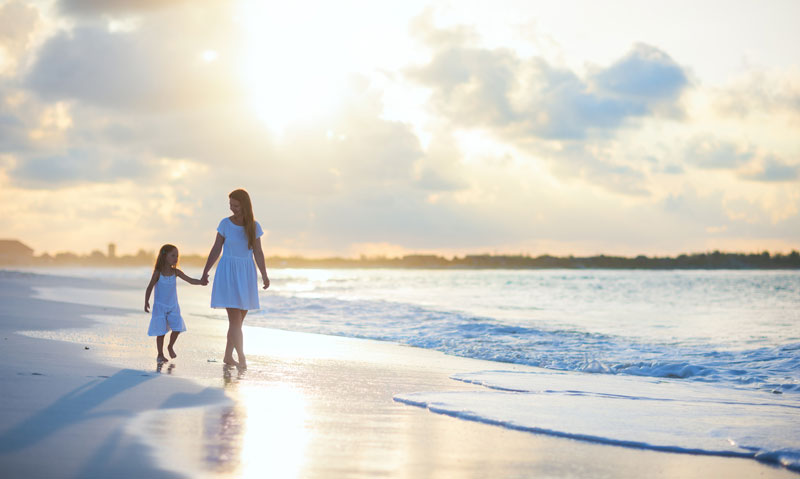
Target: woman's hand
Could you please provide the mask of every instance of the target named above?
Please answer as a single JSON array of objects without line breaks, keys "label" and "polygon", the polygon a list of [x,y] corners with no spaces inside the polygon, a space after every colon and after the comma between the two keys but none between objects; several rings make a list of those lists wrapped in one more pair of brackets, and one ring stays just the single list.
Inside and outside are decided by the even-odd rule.
[{"label": "woman's hand", "polygon": [[263,289],[268,289],[270,284],[270,281],[268,277],[264,277],[263,280]]}]

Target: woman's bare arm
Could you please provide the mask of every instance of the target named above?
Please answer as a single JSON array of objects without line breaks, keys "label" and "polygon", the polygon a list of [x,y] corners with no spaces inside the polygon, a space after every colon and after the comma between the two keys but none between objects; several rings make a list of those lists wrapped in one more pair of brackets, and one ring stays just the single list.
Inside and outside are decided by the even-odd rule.
[{"label": "woman's bare arm", "polygon": [[208,273],[218,259],[220,255],[225,238],[219,233],[217,233],[214,245],[213,245],[208,257],[207,261],[202,274],[201,281],[207,281]]},{"label": "woman's bare arm", "polygon": [[262,247],[260,238],[256,238],[256,240],[253,249],[253,253],[255,261],[261,273],[263,281],[263,289],[267,289],[270,285],[270,281],[268,277],[265,264],[265,260]]}]

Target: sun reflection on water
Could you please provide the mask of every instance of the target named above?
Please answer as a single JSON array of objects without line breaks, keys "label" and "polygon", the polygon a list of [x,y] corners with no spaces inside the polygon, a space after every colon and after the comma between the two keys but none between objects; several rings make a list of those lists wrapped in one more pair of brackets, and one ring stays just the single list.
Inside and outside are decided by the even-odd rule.
[{"label": "sun reflection on water", "polygon": [[209,459],[217,464],[217,472],[235,472],[237,477],[248,478],[276,477],[285,478],[298,477],[304,465],[305,451],[309,441],[307,402],[302,392],[288,384],[249,384],[237,381],[229,384],[229,390],[236,398],[236,406],[227,409],[221,414],[215,450],[209,452]]}]

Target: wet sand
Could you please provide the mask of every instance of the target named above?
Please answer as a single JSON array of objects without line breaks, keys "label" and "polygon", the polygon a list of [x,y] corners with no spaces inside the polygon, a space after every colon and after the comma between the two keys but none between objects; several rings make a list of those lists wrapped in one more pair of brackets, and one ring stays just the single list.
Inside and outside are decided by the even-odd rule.
[{"label": "wet sand", "polygon": [[[441,415],[393,401],[395,394],[433,390],[480,390],[480,387],[448,379],[451,374],[491,369],[528,370],[532,368],[447,356],[441,353],[382,342],[255,328],[244,329],[249,369],[243,372],[220,364],[227,324],[207,317],[186,316],[189,331],[181,336],[176,346],[179,357],[159,368],[155,362],[154,341],[145,335],[147,317],[138,310],[144,291],[42,276],[0,272],[0,356],[5,367],[0,371],[0,469],[11,477],[284,477],[288,478],[425,477],[624,477],[798,477],[790,471],[751,460],[659,452],[606,445],[516,431]],[[56,301],[62,298],[97,306]]]}]

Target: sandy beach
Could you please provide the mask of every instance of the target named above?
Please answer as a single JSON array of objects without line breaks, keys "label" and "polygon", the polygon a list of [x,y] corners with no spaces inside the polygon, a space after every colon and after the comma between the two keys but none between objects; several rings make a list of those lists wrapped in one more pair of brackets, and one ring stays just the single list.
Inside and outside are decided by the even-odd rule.
[{"label": "sandy beach", "polygon": [[384,342],[257,328],[244,330],[250,368],[243,372],[220,363],[227,324],[211,317],[187,315],[188,332],[177,343],[178,358],[158,368],[152,339],[145,336],[147,316],[139,311],[144,291],[86,280],[0,271],[0,353],[4,367],[0,372],[0,469],[5,477],[151,477],[277,477],[281,478],[432,477],[688,477],[765,478],[798,477],[789,470],[748,459],[669,453],[607,445],[514,430],[442,415],[395,401],[395,395],[421,391],[481,391],[481,386],[452,380],[451,375],[482,370],[541,371],[536,368],[454,357],[437,352]]}]

